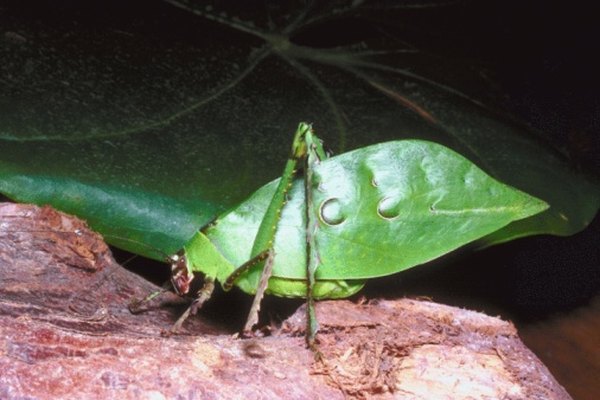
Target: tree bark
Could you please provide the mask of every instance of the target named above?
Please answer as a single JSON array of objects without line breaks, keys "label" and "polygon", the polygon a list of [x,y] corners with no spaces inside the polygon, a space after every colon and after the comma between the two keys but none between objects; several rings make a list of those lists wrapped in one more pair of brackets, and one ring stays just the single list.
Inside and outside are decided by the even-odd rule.
[{"label": "tree bark", "polygon": [[[357,304],[346,301],[318,302],[317,311],[321,329],[318,337],[322,361],[317,361],[304,344],[304,312],[302,307],[283,324],[282,328],[265,337],[242,340],[222,333],[217,325],[198,316],[192,317],[181,335],[164,336],[160,333],[171,326],[178,316],[176,309],[164,307],[133,316],[126,307],[135,298],[141,298],[158,288],[116,264],[100,236],[88,230],[85,223],[49,208],[3,203],[0,207],[0,399],[97,398],[140,399],[204,398],[253,399],[259,398],[310,399],[316,398],[479,399],[570,399],[568,395],[536,357],[520,342],[513,324],[478,313],[424,301],[405,299]],[[166,301],[182,302],[177,296],[171,295]]]}]

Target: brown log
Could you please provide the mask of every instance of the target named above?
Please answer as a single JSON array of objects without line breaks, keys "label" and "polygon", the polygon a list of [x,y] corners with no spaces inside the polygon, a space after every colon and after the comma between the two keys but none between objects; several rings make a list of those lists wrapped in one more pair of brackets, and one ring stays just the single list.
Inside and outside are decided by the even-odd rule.
[{"label": "brown log", "polygon": [[[284,323],[280,330],[262,338],[240,339],[221,333],[220,327],[197,316],[187,322],[185,334],[167,337],[160,334],[177,319],[177,310],[165,307],[134,315],[126,308],[132,299],[141,297],[158,288],[116,264],[100,236],[88,230],[84,223],[50,208],[0,203],[0,398],[154,399],[195,398],[258,399],[371,398],[428,399],[570,399],[568,395],[536,357],[520,342],[513,324],[483,314],[424,301],[405,299],[357,304],[347,301],[318,302],[317,312],[321,327],[319,338],[323,361],[317,361],[304,345],[304,312],[300,309]],[[169,301],[180,301],[174,294]]]}]

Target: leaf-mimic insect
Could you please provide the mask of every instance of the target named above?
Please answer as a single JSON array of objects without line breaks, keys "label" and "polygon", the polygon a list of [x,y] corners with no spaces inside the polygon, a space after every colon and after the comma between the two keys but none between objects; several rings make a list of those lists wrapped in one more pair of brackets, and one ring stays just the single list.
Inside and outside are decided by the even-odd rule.
[{"label": "leaf-mimic insect", "polygon": [[361,289],[367,279],[392,274],[429,261],[501,228],[509,223],[538,213],[547,208],[546,203],[493,179],[468,160],[444,146],[422,140],[402,140],[372,145],[328,159],[310,124],[301,123],[295,134],[290,154],[281,178],[262,187],[248,199],[196,233],[180,252],[172,257],[172,284],[181,296],[189,292],[194,273],[201,273],[205,281],[190,307],[174,326],[176,330],[189,314],[195,312],[210,296],[217,281],[227,290],[235,285],[255,297],[245,328],[249,331],[256,322],[260,302],[265,292],[281,297],[301,297],[307,299],[307,343],[313,347],[317,326],[314,309],[314,299],[348,297]]}]

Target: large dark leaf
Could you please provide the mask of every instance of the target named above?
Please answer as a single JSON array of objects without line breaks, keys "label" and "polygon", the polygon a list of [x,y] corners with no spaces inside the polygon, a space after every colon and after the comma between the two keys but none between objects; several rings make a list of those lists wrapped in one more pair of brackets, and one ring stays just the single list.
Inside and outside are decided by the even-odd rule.
[{"label": "large dark leaf", "polygon": [[[108,235],[127,236],[169,253],[179,247],[201,225],[226,208],[231,207],[278,174],[287,155],[292,134],[299,120],[308,120],[335,153],[391,139],[426,138],[452,147],[496,178],[549,202],[551,210],[508,227],[488,239],[490,243],[535,233],[571,234],[585,227],[598,209],[598,188],[569,169],[554,151],[540,144],[528,131],[481,105],[482,82],[469,78],[477,72],[432,55],[422,37],[432,38],[428,30],[441,16],[459,12],[461,5],[344,1],[307,5],[303,2],[271,3],[261,7],[222,3],[214,7],[199,2],[169,1],[162,3],[143,1],[123,9],[121,3],[87,3],[84,11],[76,6],[7,6],[1,11],[0,66],[0,191],[16,200],[50,204],[81,216]],[[150,255],[150,249],[123,241],[122,246]]]}]

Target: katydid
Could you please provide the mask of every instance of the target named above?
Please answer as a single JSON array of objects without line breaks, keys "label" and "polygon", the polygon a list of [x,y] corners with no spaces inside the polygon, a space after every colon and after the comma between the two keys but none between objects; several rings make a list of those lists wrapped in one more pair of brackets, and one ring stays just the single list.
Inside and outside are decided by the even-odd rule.
[{"label": "katydid", "polygon": [[367,279],[392,274],[429,261],[501,228],[511,222],[540,212],[547,208],[546,203],[493,179],[465,158],[438,144],[417,140],[402,140],[378,144],[328,158],[309,124],[301,123],[295,134],[290,155],[280,179],[264,186],[239,206],[227,212],[196,233],[177,255],[172,257],[172,283],[179,295],[187,294],[195,272],[204,275],[205,282],[190,307],[174,326],[177,330],[191,311],[195,312],[210,295],[217,281],[227,290],[235,285],[255,297],[245,328],[249,331],[256,322],[260,302],[265,292],[277,296],[307,298],[307,343],[313,347],[317,328],[314,306],[315,299],[348,297],[361,289]]}]

